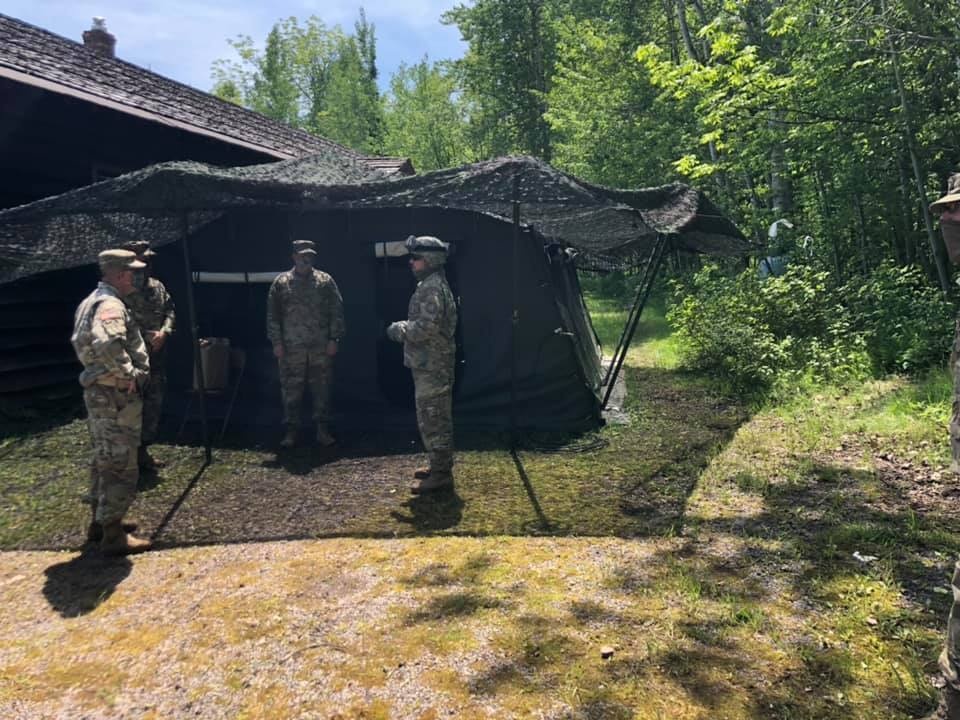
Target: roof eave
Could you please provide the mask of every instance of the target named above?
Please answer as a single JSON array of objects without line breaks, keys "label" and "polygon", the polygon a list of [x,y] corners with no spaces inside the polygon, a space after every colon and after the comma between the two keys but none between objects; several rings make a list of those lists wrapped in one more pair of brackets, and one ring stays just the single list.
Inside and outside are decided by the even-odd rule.
[{"label": "roof eave", "polygon": [[55,82],[0,65],[0,76],[18,82],[51,92],[75,98],[145,120],[185,131],[197,135],[208,137],[222,142],[254,151],[279,160],[291,159],[296,156],[221,133],[112,100],[60,83]]}]

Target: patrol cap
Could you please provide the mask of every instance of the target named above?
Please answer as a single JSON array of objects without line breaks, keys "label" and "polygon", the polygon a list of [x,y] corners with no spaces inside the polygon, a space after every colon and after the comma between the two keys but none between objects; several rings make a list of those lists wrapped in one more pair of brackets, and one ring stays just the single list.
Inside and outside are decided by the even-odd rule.
[{"label": "patrol cap", "polygon": [[448,244],[433,236],[416,236],[410,235],[404,243],[409,255],[416,255],[430,253],[440,253],[447,254],[449,249]]},{"label": "patrol cap", "polygon": [[126,243],[122,248],[134,252],[138,258],[144,257],[147,258],[157,255],[154,251],[150,249],[150,245],[148,241],[144,240],[135,240]]},{"label": "patrol cap", "polygon": [[98,262],[101,269],[139,270],[146,267],[146,264],[138,260],[136,254],[130,250],[120,249],[108,249],[98,254]]},{"label": "patrol cap", "polygon": [[944,205],[956,202],[960,202],[960,173],[954,173],[949,176],[947,194],[933,202],[930,206],[930,211],[934,210],[937,206]]},{"label": "patrol cap", "polygon": [[292,243],[292,249],[294,254],[309,254],[316,255],[315,242],[308,240],[294,240]]}]

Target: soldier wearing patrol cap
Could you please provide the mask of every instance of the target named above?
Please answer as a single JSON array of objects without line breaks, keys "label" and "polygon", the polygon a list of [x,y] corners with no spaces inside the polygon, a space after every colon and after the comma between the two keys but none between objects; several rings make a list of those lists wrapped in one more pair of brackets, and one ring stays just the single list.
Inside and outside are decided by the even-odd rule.
[{"label": "soldier wearing patrol cap", "polygon": [[143,269],[135,273],[135,291],[123,298],[143,334],[150,360],[150,377],[142,390],[143,420],[141,444],[138,450],[138,464],[142,469],[152,470],[164,465],[152,457],[148,448],[156,440],[166,386],[166,369],[167,341],[175,329],[175,307],[170,295],[162,282],[151,276],[152,260],[156,253],[150,249],[149,242],[138,240],[126,244],[124,248],[135,253],[139,262],[146,264]]},{"label": "soldier wearing patrol cap", "polygon": [[[928,716],[928,720],[960,720],[960,560],[955,565],[952,580],[953,603],[948,618],[945,646],[939,658],[939,665],[944,683],[939,705],[932,715]],[[960,172],[949,176],[947,193],[930,205],[930,211],[939,217],[941,230],[951,263],[960,264]],[[952,468],[955,473],[960,473],[960,318],[958,318],[950,361],[950,366],[954,381],[953,413],[949,427],[952,455]]]},{"label": "soldier wearing patrol cap", "polygon": [[457,304],[446,279],[444,268],[448,255],[448,245],[436,237],[429,236],[410,237],[406,241],[412,271],[418,283],[409,303],[407,320],[393,323],[386,329],[390,340],[403,343],[404,365],[410,369],[413,376],[418,427],[425,448],[429,456],[429,467],[419,469],[414,473],[419,482],[411,486],[411,492],[417,494],[452,487],[453,446],[452,395],[454,377],[455,343],[454,335],[457,323]]},{"label": "soldier wearing patrol cap", "polygon": [[317,252],[313,241],[296,239],[293,243],[294,268],[279,275],[270,286],[267,303],[267,333],[278,361],[286,432],[280,444],[284,448],[292,447],[296,442],[305,387],[309,385],[312,398],[317,442],[323,446],[333,445],[336,441],[330,433],[328,403],[333,361],[345,332],[343,301],[336,283],[330,275],[313,267]]},{"label": "soldier wearing patrol cap", "polygon": [[83,369],[79,379],[84,391],[92,449],[90,502],[94,511],[87,539],[98,542],[106,554],[131,554],[149,550],[151,543],[128,534],[133,528],[122,521],[135,496],[138,478],[137,455],[141,435],[142,405],[139,389],[149,376],[149,360],[142,336],[123,299],[134,291],[134,273],[146,266],[129,250],[116,249],[102,252],[98,257],[102,278],[97,288],[81,303],[76,311],[71,341]]}]

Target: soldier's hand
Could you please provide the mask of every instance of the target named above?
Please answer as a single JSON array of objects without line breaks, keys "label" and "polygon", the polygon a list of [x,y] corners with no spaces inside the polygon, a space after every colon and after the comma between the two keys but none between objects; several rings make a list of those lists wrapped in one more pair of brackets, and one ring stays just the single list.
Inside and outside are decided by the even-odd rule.
[{"label": "soldier's hand", "polygon": [[167,334],[161,330],[152,330],[147,333],[147,340],[150,344],[150,349],[156,352],[160,350],[167,341]]},{"label": "soldier's hand", "polygon": [[284,348],[282,344],[278,344],[273,346],[273,352],[274,356],[278,359],[282,359],[285,353]]},{"label": "soldier's hand", "polygon": [[125,392],[129,394],[133,394],[138,392],[138,385],[137,380],[130,380],[125,390]]},{"label": "soldier's hand", "polygon": [[394,322],[389,325],[386,330],[387,337],[391,340],[397,342],[402,342],[403,339],[402,334],[402,330],[403,324],[400,322]]},{"label": "soldier's hand", "polygon": [[165,332],[161,331],[152,331],[148,333],[151,349],[155,352],[159,351],[164,345],[167,337]]},{"label": "soldier's hand", "polygon": [[336,356],[338,349],[338,342],[334,340],[329,340],[326,347],[326,355],[330,357]]}]

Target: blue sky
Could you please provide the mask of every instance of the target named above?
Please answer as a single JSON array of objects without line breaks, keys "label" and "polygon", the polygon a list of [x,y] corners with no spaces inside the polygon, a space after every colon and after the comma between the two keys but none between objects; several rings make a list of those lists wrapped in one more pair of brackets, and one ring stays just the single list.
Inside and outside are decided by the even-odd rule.
[{"label": "blue sky", "polygon": [[426,54],[432,60],[455,58],[463,54],[465,47],[456,28],[440,25],[440,15],[463,0],[261,0],[3,0],[0,12],[79,42],[95,15],[105,17],[108,29],[117,37],[117,57],[206,91],[212,87],[210,71],[214,59],[237,57],[226,40],[241,34],[251,36],[259,47],[274,23],[281,18],[318,16],[329,26],[340,25],[351,33],[360,7],[364,7],[368,20],[376,26],[378,61],[381,88],[386,88],[390,77],[402,61],[412,65]]}]

